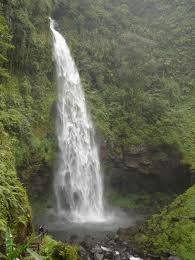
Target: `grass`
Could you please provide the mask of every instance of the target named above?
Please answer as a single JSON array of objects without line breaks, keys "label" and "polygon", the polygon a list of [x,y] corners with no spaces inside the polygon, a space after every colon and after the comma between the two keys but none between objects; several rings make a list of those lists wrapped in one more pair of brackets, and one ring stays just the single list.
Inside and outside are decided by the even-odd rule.
[{"label": "grass", "polygon": [[114,192],[107,194],[107,196],[108,200],[111,205],[114,206],[126,209],[136,209],[143,212],[148,213],[152,213],[155,211],[159,211],[164,205],[168,205],[173,199],[175,196],[175,194],[165,193],[155,192],[157,193],[133,193],[125,194],[125,195]]},{"label": "grass", "polygon": [[108,198],[109,200],[113,206],[115,206],[123,208],[137,208],[140,206],[137,203],[137,201],[139,197],[139,195],[135,194],[119,195],[121,194],[115,193],[114,192],[110,194],[109,193]]}]

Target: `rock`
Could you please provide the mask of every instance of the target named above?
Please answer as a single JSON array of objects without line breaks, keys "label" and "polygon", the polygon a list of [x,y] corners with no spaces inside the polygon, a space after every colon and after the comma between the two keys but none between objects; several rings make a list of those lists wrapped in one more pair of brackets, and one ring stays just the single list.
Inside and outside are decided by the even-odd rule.
[{"label": "rock", "polygon": [[112,249],[102,246],[101,247],[102,251],[103,250],[105,258],[108,259],[113,259],[113,253]]},{"label": "rock", "polygon": [[124,254],[128,249],[129,248],[125,247],[121,249],[121,253]]},{"label": "rock", "polygon": [[79,250],[81,256],[86,256],[87,255],[87,251],[81,246],[80,245]]},{"label": "rock", "polygon": [[108,244],[110,246],[114,246],[115,247],[116,246],[116,242],[113,240],[109,241]]},{"label": "rock", "polygon": [[195,171],[190,171],[189,166],[183,163],[182,156],[179,150],[175,146],[169,145],[165,145],[150,146],[146,146],[138,147],[132,150],[125,151],[121,159],[118,161],[116,157],[114,160],[104,159],[104,163],[108,170],[106,180],[105,178],[106,185],[110,187],[119,193],[126,194],[130,192],[139,192],[140,188],[147,192],[167,192],[167,188],[168,186],[170,191],[180,192],[186,189],[189,185],[195,181]]},{"label": "rock", "polygon": [[124,259],[127,260],[125,259],[130,259],[131,255],[129,252],[126,252],[125,255],[124,254],[122,260]]},{"label": "rock", "polygon": [[102,254],[103,250],[102,249],[99,245],[96,245],[93,249],[92,247],[91,253],[93,254],[97,253]]},{"label": "rock", "polygon": [[147,255],[149,258],[150,259],[156,260],[154,259],[158,260],[162,258],[158,255],[150,254]]},{"label": "rock", "polygon": [[127,241],[123,241],[122,243],[123,244],[121,245],[128,246],[128,242]]},{"label": "rock", "polygon": [[181,258],[177,256],[170,256],[169,255],[168,260],[181,260]]},{"label": "rock", "polygon": [[113,259],[113,252],[111,251],[107,252],[105,254],[106,259]]},{"label": "rock", "polygon": [[101,249],[106,252],[111,252],[113,251],[109,248],[108,248],[101,246]]},{"label": "rock", "polygon": [[82,241],[80,244],[82,247],[88,250],[92,247],[91,246],[88,240],[84,240],[86,241]]},{"label": "rock", "polygon": [[120,259],[123,260],[128,260],[131,259],[126,257],[126,256],[124,256]]},{"label": "rock", "polygon": [[129,260],[144,260],[138,257],[130,256]]},{"label": "rock", "polygon": [[103,260],[104,256],[104,254],[96,253],[94,255],[94,260]]},{"label": "rock", "polygon": [[116,243],[119,239],[119,235],[117,233],[114,238],[114,240]]},{"label": "rock", "polygon": [[115,251],[114,254],[114,260],[120,260],[120,258],[121,260],[120,255],[118,251]]}]

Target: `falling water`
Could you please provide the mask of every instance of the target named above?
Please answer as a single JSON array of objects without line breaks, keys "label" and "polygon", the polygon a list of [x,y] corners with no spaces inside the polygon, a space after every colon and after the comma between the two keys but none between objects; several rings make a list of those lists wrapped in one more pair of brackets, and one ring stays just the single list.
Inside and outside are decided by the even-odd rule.
[{"label": "falling water", "polygon": [[94,139],[94,131],[92,123],[87,113],[86,104],[78,71],[76,67],[65,39],[54,27],[54,21],[50,18],[50,26],[53,36],[53,51],[56,65],[58,92],[58,115],[56,120],[56,124],[59,152],[58,170],[55,174],[54,187],[57,205],[57,211],[59,215],[64,216],[70,220],[76,222],[94,222],[104,221],[103,188],[100,165],[97,146]]}]

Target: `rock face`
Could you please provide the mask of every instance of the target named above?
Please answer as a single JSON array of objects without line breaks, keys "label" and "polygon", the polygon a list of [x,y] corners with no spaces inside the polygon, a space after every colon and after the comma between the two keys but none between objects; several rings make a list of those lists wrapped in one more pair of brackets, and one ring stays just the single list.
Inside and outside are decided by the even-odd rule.
[{"label": "rock face", "polygon": [[43,165],[35,165],[32,167],[31,167],[28,179],[26,179],[22,176],[19,177],[26,187],[30,195],[34,197],[32,198],[41,198],[39,197],[44,195],[42,194],[48,194],[52,187],[51,188],[52,184],[53,173],[51,168],[45,163],[41,164]]},{"label": "rock face", "polygon": [[195,183],[195,169],[192,169],[191,172],[191,184],[194,185]]},{"label": "rock face", "polygon": [[110,186],[113,189],[123,193],[132,192],[144,191],[151,192],[157,192],[170,191],[179,192],[183,190],[190,185],[191,179],[191,174],[188,165],[185,165],[182,161],[182,156],[176,147],[168,145],[161,145],[157,146],[140,146],[133,149],[127,152],[123,152],[122,158],[109,158],[105,156],[106,154],[104,150],[104,157],[102,158],[104,162],[104,168],[106,185]]}]

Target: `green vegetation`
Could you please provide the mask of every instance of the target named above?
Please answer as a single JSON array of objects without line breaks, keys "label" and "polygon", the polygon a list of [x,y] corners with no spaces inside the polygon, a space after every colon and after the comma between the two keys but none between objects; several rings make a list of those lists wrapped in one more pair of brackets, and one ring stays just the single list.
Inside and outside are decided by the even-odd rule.
[{"label": "green vegetation", "polygon": [[[77,260],[78,258],[78,247],[69,245],[64,243],[53,240],[50,236],[46,236],[42,239],[41,237],[35,237],[34,234],[23,244],[18,246],[14,242],[14,241],[13,237],[9,228],[6,230],[5,239],[5,254],[0,253],[0,259],[10,260],[14,260],[19,258],[23,259],[44,260],[42,259],[54,260],[52,259],[59,260]],[[33,246],[33,242],[40,245],[40,252],[38,253],[30,248]],[[27,254],[27,253],[31,256],[27,257],[22,257]]]},{"label": "green vegetation", "polygon": [[[35,0],[31,4],[27,2],[19,4],[19,1],[14,4],[10,1],[3,5],[2,9],[8,21],[10,21],[10,25],[12,36],[12,41],[15,48],[8,54],[9,62],[10,78],[1,84],[1,108],[0,119],[7,133],[15,137],[15,144],[12,148],[15,150],[16,164],[19,175],[24,178],[28,178],[27,174],[31,174],[38,171],[40,166],[45,163],[51,165],[53,156],[53,150],[55,143],[53,135],[54,130],[51,118],[51,109],[55,96],[55,92],[50,78],[51,78],[53,68],[51,58],[52,57],[51,50],[49,33],[46,13],[39,23],[34,21],[38,15],[34,8]],[[39,1],[41,3],[45,1]],[[44,7],[47,9],[47,5]]]},{"label": "green vegetation", "polygon": [[[0,250],[4,248],[6,228],[10,228],[13,238],[13,242],[17,245],[25,243],[28,235],[32,232],[31,219],[31,211],[26,191],[20,181],[24,182],[29,189],[33,189],[30,180],[41,172],[49,176],[55,155],[56,144],[53,119],[56,98],[50,34],[48,23],[48,16],[53,15],[59,24],[59,28],[63,31],[70,46],[80,72],[87,99],[98,133],[105,142],[109,157],[120,159],[134,147],[141,145],[151,145],[166,144],[175,145],[183,154],[185,162],[195,168],[195,95],[192,69],[193,63],[191,31],[192,31],[192,0],[171,0],[97,0],[47,0],[9,0],[0,2]],[[189,218],[191,208],[194,217],[194,186],[184,194],[178,197],[170,206],[151,218],[146,224],[142,233],[135,238],[141,249],[158,253],[169,250],[180,255],[185,259],[193,259],[192,242],[195,242],[195,226]],[[62,244],[46,236],[40,252],[49,259],[77,259],[77,248]],[[113,194],[111,199],[115,205],[125,207],[137,207],[140,202],[139,198],[130,196],[125,197]],[[140,198],[144,204],[148,205],[149,198],[144,195]],[[181,217],[177,222],[172,219]],[[36,194],[30,194],[32,198]]]},{"label": "green vegetation", "polygon": [[5,239],[6,250],[6,254],[4,256],[1,252],[0,254],[0,258],[3,259],[10,260],[14,260],[20,256],[22,252],[26,251],[25,250],[25,246],[23,246],[19,249],[17,249],[15,248],[13,238],[11,233],[9,229],[7,229]]},{"label": "green vegetation", "polygon": [[[29,249],[28,248],[34,239],[36,239],[37,238],[29,239],[25,244],[18,246],[14,244],[14,240],[10,230],[9,227],[6,231],[5,240],[5,245],[6,249],[5,251],[5,255],[1,253],[0,252],[0,257],[1,259],[10,260],[14,260],[19,258],[23,254],[27,251],[29,251],[30,255],[35,256],[33,259],[37,260],[41,260],[42,258],[37,255],[37,253]],[[36,257],[37,256],[39,257]]]},{"label": "green vegetation", "polygon": [[135,209],[140,212],[147,212],[147,214],[151,212],[151,213],[155,211],[156,212],[160,211],[164,205],[168,205],[171,202],[175,196],[175,194],[167,194],[158,192],[154,193],[130,193],[126,195],[124,195],[114,192],[111,193],[107,195],[109,203],[114,206],[120,207],[126,209]]},{"label": "green vegetation", "polygon": [[11,230],[16,243],[22,243],[26,240],[26,236],[32,232],[31,221],[31,213],[26,192],[19,181],[16,175],[15,162],[14,157],[12,153],[12,148],[11,141],[9,137],[5,132],[1,124],[0,125],[0,144],[1,142],[0,151],[0,156],[1,160],[0,167],[0,250],[3,245],[5,241],[5,233],[8,226]]},{"label": "green vegetation", "polygon": [[49,259],[64,260],[77,260],[78,254],[78,248],[75,246],[71,246],[67,244],[61,243],[63,242],[58,242],[54,240],[49,236],[45,236],[43,240],[41,246],[40,253],[41,255],[46,257],[46,259],[51,260]]},{"label": "green vegetation", "polygon": [[195,196],[195,185],[190,188],[183,194],[177,197],[169,206],[164,208],[159,214],[154,215],[145,223],[140,232],[135,235],[134,239],[137,244],[142,250],[146,252],[150,252],[160,254],[167,252],[181,256],[184,260],[191,260],[195,258],[194,243],[195,225],[192,220],[195,216],[194,206]]},{"label": "green vegetation", "polygon": [[0,36],[1,34],[0,41],[0,76],[0,80],[2,80],[4,78],[8,78],[9,76],[8,72],[4,65],[8,61],[7,58],[7,53],[9,49],[13,48],[14,47],[10,44],[11,40],[11,35],[10,35],[8,26],[4,17],[5,16],[0,15]]},{"label": "green vegetation", "polygon": [[122,0],[124,1],[104,0],[95,1],[89,0],[78,0],[70,1],[59,1],[54,14],[71,48],[81,75],[87,98],[96,126],[106,142],[111,157],[120,157],[132,147],[142,144],[176,144],[183,154],[185,162],[195,166],[195,144],[194,140],[195,130],[194,104],[195,98],[193,74],[192,73],[193,64],[191,36],[192,24],[192,1],[175,0],[171,1],[165,0]]},{"label": "green vegetation", "polygon": [[109,203],[110,203],[115,206],[117,206],[123,208],[139,208],[139,207],[138,203],[137,205],[138,199],[140,196],[137,194],[129,194],[125,196],[123,196],[119,194],[115,193],[112,193],[108,195],[108,197]]},{"label": "green vegetation", "polygon": [[[53,121],[51,119],[51,110],[55,97],[54,85],[52,81],[53,77],[53,68],[50,39],[48,27],[48,15],[51,9],[48,1],[14,1],[8,0],[0,3],[0,100],[0,248],[5,242],[5,231],[9,227],[16,245],[24,243],[28,235],[32,232],[31,219],[31,210],[26,192],[19,180],[18,177],[28,185],[29,177],[38,173],[40,168],[46,165],[46,172],[51,167],[54,156],[55,144]],[[38,7],[41,13],[36,12]]]}]

